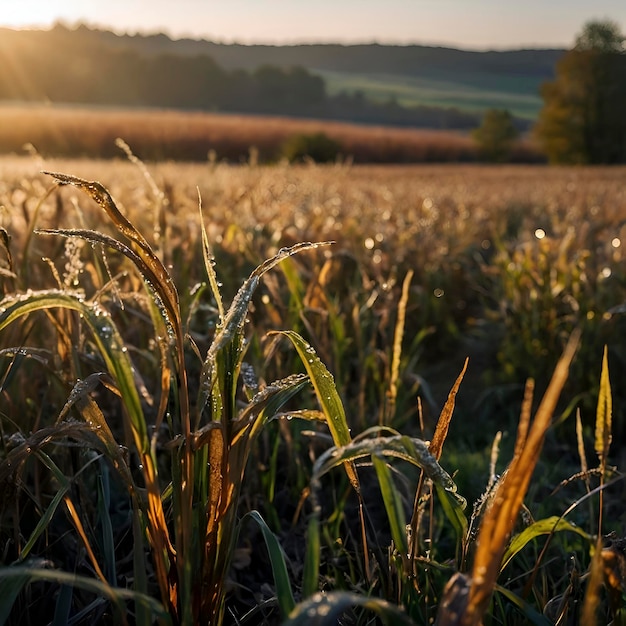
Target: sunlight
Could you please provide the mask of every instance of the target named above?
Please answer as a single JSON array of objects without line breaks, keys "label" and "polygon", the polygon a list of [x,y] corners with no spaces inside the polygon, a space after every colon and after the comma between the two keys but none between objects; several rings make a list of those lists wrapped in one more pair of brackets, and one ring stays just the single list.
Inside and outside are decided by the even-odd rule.
[{"label": "sunlight", "polygon": [[67,20],[72,22],[80,18],[81,4],[75,0],[63,0],[52,3],[46,0],[23,0],[19,2],[6,3],[0,14],[0,27],[21,28],[34,26],[47,27],[56,20]]}]

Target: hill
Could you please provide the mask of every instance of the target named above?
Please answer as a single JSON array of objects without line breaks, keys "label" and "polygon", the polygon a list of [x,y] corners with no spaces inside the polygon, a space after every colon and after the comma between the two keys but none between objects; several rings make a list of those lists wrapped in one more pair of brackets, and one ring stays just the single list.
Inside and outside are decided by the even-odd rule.
[{"label": "hill", "polygon": [[[282,46],[227,44],[191,39],[174,40],[164,35],[122,35],[81,26],[74,29],[59,25],[48,31],[0,31],[0,54],[5,68],[1,76],[0,99],[48,99],[56,102],[62,93],[72,102],[85,101],[85,93],[93,94],[89,103],[170,106],[177,108],[269,113],[440,128],[472,128],[486,108],[507,108],[528,125],[540,110],[539,85],[553,77],[555,64],[564,50],[470,51],[428,46],[350,45],[323,44]],[[158,100],[154,85],[147,87],[148,77],[169,76],[175,77],[169,91],[181,96]],[[125,88],[115,96],[102,85],[88,86],[98,72],[102,78],[115,75],[115,80]],[[28,78],[26,86],[15,79],[16,74]],[[309,93],[300,102],[292,94]],[[254,102],[261,103],[254,111],[249,110]],[[263,106],[263,88],[268,102]],[[300,73],[292,71],[295,66],[303,69]],[[196,93],[183,97],[190,90]]]},{"label": "hill", "polygon": [[264,65],[286,68],[297,65],[325,78],[329,94],[361,92],[366,97],[379,101],[393,99],[403,106],[427,105],[436,106],[455,106],[463,110],[480,111],[493,107],[510,109],[516,116],[529,119],[535,117],[541,105],[539,90],[541,84],[553,78],[556,63],[566,50],[559,49],[536,49],[476,51],[418,45],[383,45],[374,43],[353,45],[328,44],[260,45],[226,44],[202,40],[184,39],[173,40],[165,35],[120,35],[100,30],[98,36],[109,45],[136,49],[140,54],[153,55],[166,53],[189,56],[208,55],[224,69],[253,71]]}]

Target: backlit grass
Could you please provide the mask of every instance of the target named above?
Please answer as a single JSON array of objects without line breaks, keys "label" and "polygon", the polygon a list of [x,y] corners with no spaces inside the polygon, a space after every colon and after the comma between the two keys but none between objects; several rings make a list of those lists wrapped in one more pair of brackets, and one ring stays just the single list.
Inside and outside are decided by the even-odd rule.
[{"label": "backlit grass", "polygon": [[[312,618],[368,624],[374,614],[387,623],[492,624],[555,623],[620,619],[623,587],[620,482],[622,414],[618,381],[621,367],[623,170],[454,167],[390,168],[196,165],[38,161],[3,160],[0,191],[2,209],[1,398],[0,622],[19,623],[24,614],[34,623],[308,623]],[[39,175],[42,168],[67,174]]]}]

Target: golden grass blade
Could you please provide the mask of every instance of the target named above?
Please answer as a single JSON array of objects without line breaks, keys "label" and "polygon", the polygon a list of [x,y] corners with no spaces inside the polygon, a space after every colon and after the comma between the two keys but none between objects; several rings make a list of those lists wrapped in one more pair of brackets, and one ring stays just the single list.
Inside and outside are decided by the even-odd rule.
[{"label": "golden grass blade", "polygon": [[610,446],[612,439],[612,397],[608,363],[608,350],[605,345],[603,355],[599,393],[596,416],[595,435],[594,447],[599,459],[602,468],[606,467],[607,459]]},{"label": "golden grass blade", "polygon": [[586,626],[594,626],[599,624],[597,613],[601,600],[601,589],[604,577],[604,565],[602,553],[602,538],[598,537],[590,566],[590,575],[584,598],[580,623]]},{"label": "golden grass blade", "polygon": [[109,584],[98,563],[79,516],[70,497],[66,494],[64,497],[65,504],[76,529],[86,550],[95,572],[99,579],[105,584]]},{"label": "golden grass blade", "polygon": [[155,286],[162,290],[165,302],[171,305],[177,303],[178,299],[177,292],[168,272],[161,261],[154,253],[150,245],[143,236],[119,210],[107,189],[100,183],[96,181],[89,181],[73,176],[60,173],[44,172],[62,185],[72,185],[82,190],[94,200],[106,213],[120,233],[129,239],[138,253],[148,266],[150,266],[158,277],[158,281]]},{"label": "golden grass blade", "polygon": [[129,146],[122,138],[118,137],[115,141],[116,146],[120,148],[125,154],[129,161],[138,168],[151,191],[154,197],[155,202],[153,222],[153,234],[157,249],[162,253],[163,247],[161,222],[162,214],[168,203],[165,195],[158,186],[143,161],[134,154]]},{"label": "golden grass blade", "polygon": [[413,270],[409,270],[407,273],[403,282],[401,296],[398,305],[396,325],[395,328],[389,387],[387,393],[387,400],[386,423],[390,423],[394,416],[397,397],[399,372],[402,350],[402,342],[404,334],[406,311],[409,295],[409,290],[411,281],[414,274]]},{"label": "golden grass blade", "polygon": [[576,414],[576,428],[577,446],[581,467],[581,473],[584,477],[586,489],[589,494],[591,488],[588,474],[589,468],[584,443],[583,428],[580,409],[577,409]]},{"label": "golden grass blade", "polygon": [[[598,400],[596,418],[594,447],[599,459],[600,465],[600,485],[604,483],[609,450],[612,439],[612,395],[609,375],[608,356],[608,349],[605,345],[603,356]],[[604,500],[604,491],[600,491],[599,500],[598,529],[598,536],[602,535]]]},{"label": "golden grass blade", "polygon": [[535,384],[534,380],[530,379],[526,381],[526,382],[522,404],[513,458],[516,458],[520,456],[526,443],[530,426],[532,415],[532,405],[534,396]]},{"label": "golden grass blade", "polygon": [[[567,379],[570,365],[578,345],[580,333],[576,332],[571,336],[562,356],[557,365],[549,385],[539,406],[534,420],[518,456],[513,459],[505,476],[498,485],[491,504],[481,523],[473,565],[467,608],[462,622],[463,626],[478,626],[488,606],[499,572],[505,548],[516,520],[542,448],[545,435],[548,429],[562,389]],[[518,441],[524,438],[523,433],[518,433]]]},{"label": "golden grass blade", "polygon": [[429,447],[429,450],[437,460],[440,458],[445,440],[447,436],[455,405],[456,396],[467,369],[470,358],[466,358],[462,371],[455,382],[449,394],[443,409],[438,420],[434,435]]}]

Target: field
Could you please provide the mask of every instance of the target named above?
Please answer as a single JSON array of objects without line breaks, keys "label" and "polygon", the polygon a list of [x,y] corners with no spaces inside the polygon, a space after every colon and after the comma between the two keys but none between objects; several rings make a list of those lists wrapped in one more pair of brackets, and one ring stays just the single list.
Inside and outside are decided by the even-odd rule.
[{"label": "field", "polygon": [[626,169],[459,165],[388,166],[255,164],[139,162],[132,156],[107,161],[46,159],[38,155],[0,158],[0,279],[5,299],[0,304],[0,563],[0,623],[147,624],[371,624],[563,624],[624,623],[624,447],[625,305]]},{"label": "field", "polygon": [[[35,150],[47,158],[74,156],[93,158],[111,158],[121,154],[115,144],[115,138],[122,137],[144,161],[171,160],[205,162],[207,158],[234,163],[249,162],[251,158],[259,162],[276,162],[281,159],[283,144],[292,137],[322,132],[339,143],[342,161],[361,163],[380,163],[469,162],[478,160],[477,149],[470,136],[459,132],[382,127],[265,116],[247,116],[164,110],[148,110],[42,105],[0,104],[0,153],[24,154],[26,149]],[[543,158],[532,139],[524,138],[517,145],[510,159],[521,162],[541,162]]]},{"label": "field", "polygon": [[421,105],[443,107],[455,107],[465,111],[484,111],[490,108],[508,109],[515,116],[529,120],[535,120],[542,106],[542,102],[539,92],[540,83],[532,78],[508,77],[499,76],[491,84],[485,81],[484,75],[467,73],[451,73],[447,78],[438,71],[436,76],[406,76],[391,74],[369,74],[332,71],[317,71],[325,80],[329,94],[334,95],[344,91],[350,93],[360,91],[370,100],[384,102],[394,98],[401,106],[412,107]]}]

